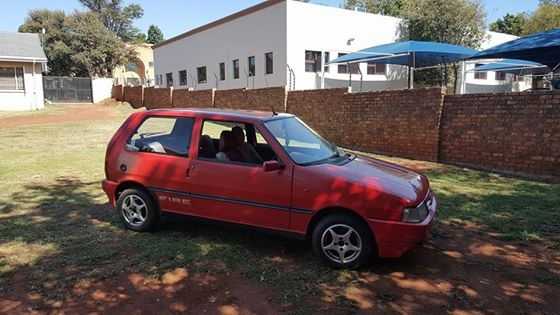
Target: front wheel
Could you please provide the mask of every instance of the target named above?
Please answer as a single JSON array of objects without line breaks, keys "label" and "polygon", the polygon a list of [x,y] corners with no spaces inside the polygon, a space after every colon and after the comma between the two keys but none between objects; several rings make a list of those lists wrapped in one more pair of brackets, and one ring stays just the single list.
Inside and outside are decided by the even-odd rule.
[{"label": "front wheel", "polygon": [[312,244],[315,254],[320,257],[330,265],[336,268],[345,268],[352,269],[360,267],[369,261],[374,249],[374,243],[372,235],[368,227],[357,218],[347,215],[334,214],[323,218],[316,226],[313,231],[312,238]]},{"label": "front wheel", "polygon": [[118,210],[122,221],[128,229],[140,232],[149,231],[153,229],[157,223],[159,218],[159,212],[148,193],[143,190],[142,189],[125,189],[119,196],[117,203],[117,210]]}]

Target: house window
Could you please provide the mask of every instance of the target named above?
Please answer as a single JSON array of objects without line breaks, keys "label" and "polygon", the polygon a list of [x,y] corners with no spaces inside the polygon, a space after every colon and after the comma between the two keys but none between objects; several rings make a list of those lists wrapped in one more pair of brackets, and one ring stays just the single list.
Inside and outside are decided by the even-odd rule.
[{"label": "house window", "polygon": [[324,72],[329,72],[329,67],[328,63],[330,60],[330,53],[328,52],[324,52]]},{"label": "house window", "polygon": [[154,63],[153,62],[149,62],[149,67],[152,68],[154,67]]},{"label": "house window", "polygon": [[[350,72],[353,74],[359,74],[360,72],[359,67],[359,63],[351,63],[350,66]],[[348,70],[348,64],[339,64],[338,67],[338,73],[345,74],[349,73]],[[339,58],[345,55],[347,55],[347,53],[339,53],[338,56]]]},{"label": "house window", "polygon": [[179,71],[179,85],[182,86],[186,86],[187,84],[187,72],[186,70],[183,70]]},{"label": "house window", "polygon": [[273,53],[271,52],[267,53],[265,53],[265,74],[272,74],[273,72]]},{"label": "house window", "polygon": [[129,72],[136,72],[137,74],[138,70],[138,65],[135,63],[128,63],[126,66],[126,71]]},{"label": "house window", "polygon": [[233,63],[233,78],[235,79],[239,79],[239,59],[234,59],[232,63]]},{"label": "house window", "polygon": [[321,52],[319,51],[312,51],[306,50],[305,53],[305,71],[308,72],[316,72],[320,71],[321,63]]},{"label": "house window", "polygon": [[206,67],[204,66],[202,67],[198,67],[197,70],[197,79],[199,84],[202,84],[207,82],[207,74]]},{"label": "house window", "polygon": [[496,73],[495,71],[495,80],[501,81],[505,81],[506,79],[506,73],[501,71],[497,71]]},{"label": "house window", "polygon": [[0,90],[24,90],[24,86],[23,67],[0,67]]},{"label": "house window", "polygon": [[251,56],[249,57],[248,58],[248,76],[253,77],[251,76],[255,76],[255,56]]},{"label": "house window", "polygon": [[173,74],[171,73],[167,73],[166,75],[167,87],[172,87],[173,85]]},{"label": "house window", "polygon": [[386,64],[378,63],[376,63],[372,61],[368,61],[367,66],[367,74],[370,75],[385,75],[386,73]]},{"label": "house window", "polygon": [[[487,78],[487,72],[482,72],[478,71],[474,73],[474,77],[475,79],[486,80]],[[482,64],[476,64],[475,66],[475,70],[478,67],[482,66]]]},{"label": "house window", "polygon": [[220,76],[220,80],[223,81],[226,79],[226,76],[225,63],[221,62],[223,63],[219,63],[219,70]]}]

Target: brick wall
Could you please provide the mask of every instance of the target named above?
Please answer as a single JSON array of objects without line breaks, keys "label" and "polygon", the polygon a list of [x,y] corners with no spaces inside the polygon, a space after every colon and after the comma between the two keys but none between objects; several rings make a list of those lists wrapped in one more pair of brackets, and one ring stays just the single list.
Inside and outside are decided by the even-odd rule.
[{"label": "brick wall", "polygon": [[245,89],[231,89],[229,90],[216,90],[214,100],[214,106],[219,108],[238,109],[247,109],[248,105],[247,98],[245,91]]},{"label": "brick wall", "polygon": [[190,91],[185,89],[181,89],[179,90],[174,90],[173,92],[172,101],[173,107],[213,107],[214,89]]},{"label": "brick wall", "polygon": [[350,118],[346,115],[348,112],[347,107],[344,101],[344,97],[347,91],[344,87],[339,89],[310,90],[294,91],[289,91],[287,99],[287,111],[296,115],[304,121],[325,138],[337,144],[342,146],[347,144],[349,140],[347,136],[347,128],[345,122]]},{"label": "brick wall", "polygon": [[113,98],[117,100],[118,101],[123,101],[123,86],[121,85],[116,85],[112,87],[111,96]]},{"label": "brick wall", "polygon": [[285,87],[270,87],[272,88],[252,89],[243,89],[217,90],[215,93],[215,99],[214,106],[220,108],[238,109],[253,110],[270,111],[274,108],[275,111],[284,112],[285,110],[286,91]]},{"label": "brick wall", "polygon": [[425,89],[356,93],[346,93],[346,89],[332,89],[328,90],[295,91],[288,93],[288,111],[297,115],[324,136],[338,145],[353,149],[424,160],[436,161],[438,152],[439,120],[443,98],[443,94],[440,89]]},{"label": "brick wall", "polygon": [[133,108],[139,108],[143,106],[143,89],[142,85],[137,87],[125,87],[124,90],[124,98],[123,96],[124,101],[130,103]]},{"label": "brick wall", "polygon": [[172,107],[172,102],[171,95],[172,91],[171,88],[144,88],[144,106],[148,109],[163,108],[167,108]]},{"label": "brick wall", "polygon": [[497,171],[560,178],[560,93],[556,92],[535,93],[482,94],[449,96],[445,98],[441,132],[440,160],[444,162]]}]

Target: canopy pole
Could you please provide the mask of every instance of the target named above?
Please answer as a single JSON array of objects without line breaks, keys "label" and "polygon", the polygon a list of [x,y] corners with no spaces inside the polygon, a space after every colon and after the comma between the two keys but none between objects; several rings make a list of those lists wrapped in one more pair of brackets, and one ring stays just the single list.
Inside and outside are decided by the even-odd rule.
[{"label": "canopy pole", "polygon": [[350,63],[346,63],[347,67],[347,71],[349,72],[349,79],[348,86],[351,90],[352,84],[351,86],[352,82],[352,72],[350,68]]},{"label": "canopy pole", "polygon": [[461,79],[460,94],[465,94],[466,86],[466,61],[463,60],[462,62],[461,69]]},{"label": "canopy pole", "polygon": [[408,66],[408,89],[411,89],[411,77],[412,59],[411,53],[409,53],[408,58],[409,63]]},{"label": "canopy pole", "polygon": [[322,66],[321,73],[321,81],[320,85],[321,89],[324,89],[325,87],[325,53],[324,50],[321,54],[321,68]]}]

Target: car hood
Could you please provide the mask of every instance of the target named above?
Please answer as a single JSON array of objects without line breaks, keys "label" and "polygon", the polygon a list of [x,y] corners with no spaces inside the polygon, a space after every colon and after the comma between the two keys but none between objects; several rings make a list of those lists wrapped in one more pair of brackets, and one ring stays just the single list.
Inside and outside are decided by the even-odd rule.
[{"label": "car hood", "polygon": [[389,195],[397,199],[404,205],[415,205],[421,203],[428,192],[429,188],[428,179],[424,176],[417,173],[407,168],[391,163],[372,158],[358,156],[347,163],[336,166],[336,173],[347,180],[357,184],[365,185],[370,191],[373,190],[385,195]]}]

